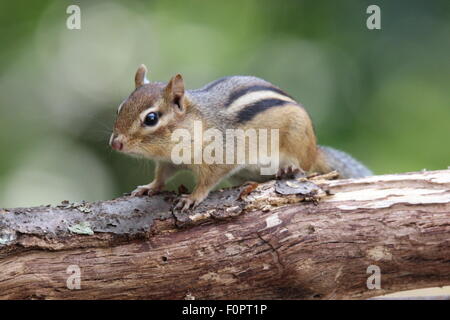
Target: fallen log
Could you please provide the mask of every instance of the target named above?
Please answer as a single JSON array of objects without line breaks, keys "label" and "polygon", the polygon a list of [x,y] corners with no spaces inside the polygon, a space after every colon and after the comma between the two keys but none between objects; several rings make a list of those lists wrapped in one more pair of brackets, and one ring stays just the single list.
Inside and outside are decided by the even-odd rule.
[{"label": "fallen log", "polygon": [[140,198],[126,196],[108,201],[72,204],[66,201],[57,207],[45,206],[29,208],[0,209],[0,299],[363,299],[403,290],[450,285],[450,170],[378,176],[349,180],[327,180],[320,176],[303,181],[274,181],[215,192],[190,215],[171,212],[172,193]]}]

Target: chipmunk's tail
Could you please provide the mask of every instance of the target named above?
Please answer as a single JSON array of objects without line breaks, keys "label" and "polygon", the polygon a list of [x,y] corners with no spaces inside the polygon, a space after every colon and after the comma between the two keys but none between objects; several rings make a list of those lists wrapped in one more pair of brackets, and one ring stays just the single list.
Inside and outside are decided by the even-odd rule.
[{"label": "chipmunk's tail", "polygon": [[322,146],[318,146],[318,159],[315,166],[314,171],[322,172],[323,173],[335,170],[339,172],[340,178],[344,179],[349,178],[357,178],[369,176],[374,174],[365,166],[360,162],[348,154],[330,147]]}]

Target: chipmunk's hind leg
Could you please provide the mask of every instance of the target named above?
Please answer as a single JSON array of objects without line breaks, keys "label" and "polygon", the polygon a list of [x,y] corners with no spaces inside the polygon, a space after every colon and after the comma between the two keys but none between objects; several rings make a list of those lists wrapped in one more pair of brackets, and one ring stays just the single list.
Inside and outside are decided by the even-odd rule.
[{"label": "chipmunk's hind leg", "polygon": [[280,176],[290,176],[311,171],[316,160],[317,154],[317,149],[315,136],[311,121],[303,108],[297,105],[290,105],[285,108],[285,122],[282,127],[285,128],[281,133],[280,138]]},{"label": "chipmunk's hind leg", "polygon": [[291,165],[288,166],[279,168],[278,173],[277,171],[276,178],[279,179],[297,179],[303,177],[307,176],[306,175],[305,171],[299,167]]}]

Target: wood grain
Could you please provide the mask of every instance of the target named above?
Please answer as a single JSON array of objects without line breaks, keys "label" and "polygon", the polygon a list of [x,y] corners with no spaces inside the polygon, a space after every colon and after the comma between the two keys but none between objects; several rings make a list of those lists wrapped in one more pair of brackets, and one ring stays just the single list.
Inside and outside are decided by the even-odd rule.
[{"label": "wood grain", "polygon": [[[240,194],[245,187],[214,192],[202,205],[189,215],[173,214],[170,208],[174,195],[170,193],[141,198],[124,197],[108,201],[73,205],[66,203],[58,207],[19,208],[0,210],[0,299],[355,299],[366,298],[403,290],[450,285],[450,170],[368,177],[356,180],[325,180],[318,177],[312,180],[320,189],[312,195],[283,195],[275,192],[276,181],[259,185],[249,193]],[[381,289],[369,290],[366,285],[369,265],[377,265],[381,271]],[[72,265],[79,266],[81,290],[70,290],[67,286],[67,268]],[[87,222],[94,233],[90,235],[73,234],[68,227]]]}]

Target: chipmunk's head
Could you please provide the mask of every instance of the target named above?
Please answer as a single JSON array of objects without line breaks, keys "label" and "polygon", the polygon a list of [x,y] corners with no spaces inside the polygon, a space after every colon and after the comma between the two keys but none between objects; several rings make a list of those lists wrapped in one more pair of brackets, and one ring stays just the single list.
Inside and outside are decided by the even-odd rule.
[{"label": "chipmunk's head", "polygon": [[145,65],[141,65],[138,69],[135,76],[135,89],[128,98],[121,103],[117,111],[117,116],[113,132],[110,139],[110,146],[115,150],[130,154],[145,156],[153,158],[166,158],[170,155],[171,135],[173,130],[177,128],[177,124],[184,118],[188,104],[185,94],[184,83],[182,77],[178,74],[172,78],[167,84],[156,82],[149,82],[146,77],[147,71]]}]

